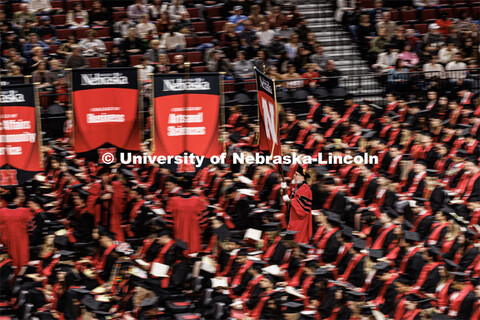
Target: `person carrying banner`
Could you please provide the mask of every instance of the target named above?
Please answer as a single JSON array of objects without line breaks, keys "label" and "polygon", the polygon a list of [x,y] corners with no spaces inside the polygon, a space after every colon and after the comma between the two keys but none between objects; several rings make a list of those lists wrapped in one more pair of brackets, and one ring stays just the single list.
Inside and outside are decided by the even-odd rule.
[{"label": "person carrying banner", "polygon": [[[287,230],[294,231],[298,231],[295,237],[295,242],[308,243],[310,238],[312,237],[312,217],[311,213],[312,203],[312,192],[306,181],[310,176],[304,168],[299,165],[294,175],[290,188],[287,193],[283,197],[284,202],[287,203],[287,218],[289,222]],[[287,186],[285,182],[282,182],[281,187],[285,190]]]}]

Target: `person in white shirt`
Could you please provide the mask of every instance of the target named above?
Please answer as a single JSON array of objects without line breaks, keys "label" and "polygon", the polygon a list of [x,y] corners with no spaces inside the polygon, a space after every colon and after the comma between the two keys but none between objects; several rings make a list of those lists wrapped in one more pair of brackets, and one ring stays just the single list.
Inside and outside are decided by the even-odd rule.
[{"label": "person in white shirt", "polygon": [[44,13],[48,12],[52,10],[52,6],[49,0],[30,0],[29,2],[30,6],[29,11],[35,13]]},{"label": "person in white shirt", "polygon": [[438,59],[436,56],[432,56],[430,62],[423,65],[423,70],[425,73],[424,75],[426,79],[437,78],[445,79],[445,72],[444,67],[440,64],[438,63]]},{"label": "person in white shirt", "polygon": [[87,56],[94,56],[101,55],[106,51],[106,47],[103,41],[102,40],[95,38],[97,34],[95,30],[89,30],[87,33],[87,38],[80,41],[78,45],[80,46],[83,51],[82,55]]},{"label": "person in white shirt", "polygon": [[161,43],[160,48],[162,48],[169,51],[176,51],[178,52],[183,50],[186,46],[186,42],[185,37],[182,33],[176,32],[174,32],[174,25],[171,23],[168,28],[169,28],[169,32],[164,33],[160,39]]},{"label": "person in white shirt", "polygon": [[438,55],[439,62],[445,65],[452,61],[456,53],[458,53],[458,49],[454,46],[453,42],[449,42],[446,47],[443,47],[443,48],[439,50]]},{"label": "person in white shirt", "polygon": [[462,57],[461,53],[457,53],[454,57],[454,61],[449,62],[446,66],[445,69],[447,72],[447,76],[450,80],[450,81],[453,85],[462,83],[464,79],[465,79],[467,74],[466,73],[467,65],[462,61]]},{"label": "person in white shirt", "polygon": [[144,14],[143,16],[142,14],[141,22],[137,24],[136,28],[140,37],[144,39],[148,36],[151,31],[153,31],[153,35],[154,37],[158,37],[156,26],[151,22],[150,21],[149,16],[148,14]]},{"label": "person in white shirt", "polygon": [[413,3],[414,6],[418,8],[429,7],[434,7],[438,5],[439,4],[439,0],[414,0]]},{"label": "person in white shirt", "polygon": [[140,59],[140,64],[134,66],[139,69],[139,75],[140,81],[146,81],[150,79],[149,74],[150,74],[154,73],[155,69],[153,66],[148,64],[149,63],[149,59],[145,56],[142,56]]},{"label": "person in white shirt", "polygon": [[372,67],[380,72],[387,72],[389,68],[390,68],[396,65],[395,64],[398,58],[398,53],[396,49],[392,46],[388,44],[385,48],[386,52],[383,52],[378,55],[377,60],[377,61]]},{"label": "person in white shirt", "polygon": [[187,11],[185,7],[185,6],[182,5],[182,0],[173,0],[171,5],[168,8],[168,12],[171,20],[176,21],[180,19],[181,17],[181,13]]},{"label": "person in white shirt", "polygon": [[270,24],[267,22],[264,22],[260,23],[260,29],[256,34],[259,39],[262,46],[269,46],[275,34],[275,30],[270,29]]}]

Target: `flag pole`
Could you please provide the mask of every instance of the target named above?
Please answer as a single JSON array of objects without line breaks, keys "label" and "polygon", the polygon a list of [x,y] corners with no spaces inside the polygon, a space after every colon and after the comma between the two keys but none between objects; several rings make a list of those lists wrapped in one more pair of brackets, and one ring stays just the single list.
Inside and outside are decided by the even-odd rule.
[{"label": "flag pole", "polygon": [[[260,102],[261,101],[257,101],[257,117],[258,125],[258,129],[260,129],[260,113],[259,106]],[[257,145],[260,145],[260,130],[258,130],[257,134],[256,132],[256,137]],[[254,65],[254,72],[257,85],[258,83],[258,79],[256,71],[257,69]],[[257,100],[258,100],[258,86],[257,88]]]},{"label": "flag pole", "polygon": [[221,139],[223,147],[223,152],[226,153],[226,136],[225,138],[226,130],[226,114],[225,105],[224,88],[222,84],[223,80],[223,76],[227,73],[225,72],[221,72],[219,73],[220,93],[220,108],[222,125],[221,128],[222,129],[220,133],[221,133],[220,139]]}]

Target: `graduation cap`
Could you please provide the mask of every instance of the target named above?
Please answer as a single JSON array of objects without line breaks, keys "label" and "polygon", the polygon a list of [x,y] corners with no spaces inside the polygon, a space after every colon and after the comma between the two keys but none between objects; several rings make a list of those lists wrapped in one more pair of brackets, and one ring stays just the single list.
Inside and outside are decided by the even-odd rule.
[{"label": "graduation cap", "polygon": [[374,259],[379,259],[383,257],[384,256],[383,251],[384,250],[378,249],[369,249],[369,256]]},{"label": "graduation cap", "polygon": [[391,218],[393,220],[397,218],[398,218],[398,214],[392,209],[386,209],[385,212],[385,214]]},{"label": "graduation cap", "polygon": [[317,311],[315,310],[305,310],[300,312],[300,316],[299,320],[305,320],[316,319]]},{"label": "graduation cap", "polygon": [[147,309],[147,310],[158,306],[158,297],[151,297],[153,298],[148,298],[143,300],[140,304],[139,307],[143,309]]},{"label": "graduation cap", "polygon": [[298,231],[287,230],[282,232],[281,233],[282,237],[283,235],[284,240],[294,240],[295,236],[298,232]]},{"label": "graduation cap", "polygon": [[308,254],[309,250],[315,249],[314,247],[304,243],[298,243],[299,249],[306,255]]},{"label": "graduation cap", "polygon": [[273,284],[277,283],[276,282],[273,276],[269,274],[264,274],[263,277],[263,279],[265,279],[269,281]]},{"label": "graduation cap", "polygon": [[237,253],[237,256],[247,256],[248,252],[248,248],[240,248]]},{"label": "graduation cap", "polygon": [[264,231],[275,231],[279,230],[280,226],[280,223],[272,222],[270,223],[268,223],[262,224],[261,229]]},{"label": "graduation cap", "polygon": [[235,143],[238,143],[240,141],[241,137],[240,132],[236,131],[234,132],[233,133],[229,135],[229,139]]},{"label": "graduation cap", "polygon": [[54,244],[56,248],[60,250],[65,249],[69,246],[69,241],[67,236],[58,236],[56,235],[54,239]]},{"label": "graduation cap", "polygon": [[224,225],[222,225],[222,226],[218,228],[213,230],[213,231],[217,236],[217,238],[221,241],[223,241],[230,236],[230,232],[228,228]]},{"label": "graduation cap", "polygon": [[305,267],[316,267],[318,264],[318,260],[315,258],[309,258],[311,259],[306,259],[301,261],[305,263]]},{"label": "graduation cap", "polygon": [[363,299],[367,294],[368,293],[362,292],[361,292],[353,290],[351,290],[347,291],[349,298],[348,300],[353,301],[362,301]]},{"label": "graduation cap", "polygon": [[452,261],[452,260],[444,258],[443,260],[444,260],[446,267],[449,271],[451,271],[455,269],[459,270],[460,266]]},{"label": "graduation cap", "polygon": [[99,176],[103,175],[104,174],[109,174],[111,173],[111,169],[108,165],[104,165],[97,171],[96,175]]},{"label": "graduation cap", "polygon": [[435,246],[431,246],[427,248],[427,253],[433,258],[438,257],[436,256],[441,256],[442,254],[441,250],[437,247]]},{"label": "graduation cap", "polygon": [[75,252],[66,250],[61,250],[59,251],[60,257],[60,261],[69,261],[73,260],[73,256]]},{"label": "graduation cap", "polygon": [[416,201],[416,205],[419,206],[423,206],[426,204],[424,203],[428,201],[429,200],[424,198],[418,197],[412,197],[412,200]]},{"label": "graduation cap", "polygon": [[160,237],[166,235],[171,236],[171,231],[168,229],[167,229],[163,228],[165,229],[160,229],[157,233],[157,237]]},{"label": "graduation cap", "polygon": [[300,174],[301,175],[306,178],[310,178],[310,176],[306,169],[300,165],[298,165],[297,168],[296,172]]},{"label": "graduation cap", "polygon": [[419,164],[424,166],[427,167],[428,167],[428,163],[427,165],[426,161],[420,159],[416,161],[415,164]]},{"label": "graduation cap", "polygon": [[299,313],[303,310],[304,306],[303,303],[295,302],[296,301],[292,301],[281,304],[284,307],[286,307],[286,311],[285,309],[284,313]]},{"label": "graduation cap", "polygon": [[343,239],[347,241],[351,241],[353,237],[353,228],[349,226],[345,225],[343,228],[343,229],[341,234]]},{"label": "graduation cap", "polygon": [[262,269],[263,268],[264,268],[267,263],[265,261],[259,260],[255,260],[251,266],[251,267],[260,272]]},{"label": "graduation cap", "polygon": [[126,178],[124,179],[131,180],[135,179],[135,177],[134,173],[129,170],[125,168],[120,169],[119,172]]},{"label": "graduation cap", "polygon": [[376,135],[377,131],[371,130],[368,131],[362,134],[362,138],[363,137],[367,139],[371,139],[372,138]]},{"label": "graduation cap", "polygon": [[420,235],[416,232],[409,231],[405,231],[404,234],[404,239],[409,242],[416,242],[420,241]]},{"label": "graduation cap", "polygon": [[427,176],[432,177],[437,177],[439,172],[440,171],[433,169],[427,169],[426,172],[427,172]]},{"label": "graduation cap", "polygon": [[379,262],[373,266],[373,269],[377,270],[377,272],[387,272],[390,267],[390,263],[381,261],[382,262]]},{"label": "graduation cap", "polygon": [[333,212],[328,212],[327,219],[328,222],[330,223],[341,224],[342,222],[340,215],[337,214]]},{"label": "graduation cap", "polygon": [[468,154],[466,150],[462,149],[457,149],[455,156],[458,157],[462,158],[466,156]]},{"label": "graduation cap", "polygon": [[105,236],[111,239],[113,239],[115,238],[115,234],[113,233],[107,228],[103,226],[98,226],[98,232],[100,236]]},{"label": "graduation cap", "polygon": [[469,280],[468,278],[469,274],[464,272],[452,272],[450,273],[454,275],[454,277],[453,281],[458,282],[465,282]]},{"label": "graduation cap", "polygon": [[176,248],[180,250],[181,251],[189,250],[188,249],[188,244],[185,242],[179,239],[177,239],[174,245],[175,247]]},{"label": "graduation cap", "polygon": [[366,243],[367,242],[363,239],[356,237],[353,240],[353,249],[354,249],[359,252],[364,249],[365,249]]}]

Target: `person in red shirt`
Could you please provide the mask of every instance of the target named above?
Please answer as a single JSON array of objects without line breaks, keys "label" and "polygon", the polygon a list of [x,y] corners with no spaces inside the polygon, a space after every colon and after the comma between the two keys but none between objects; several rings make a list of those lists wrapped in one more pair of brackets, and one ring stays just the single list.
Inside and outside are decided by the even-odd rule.
[{"label": "person in red shirt", "polygon": [[442,35],[447,36],[448,36],[450,32],[450,28],[453,23],[454,22],[450,19],[448,19],[448,14],[445,12],[444,11],[441,15],[441,19],[437,19],[435,22],[440,28],[439,27],[439,31]]},{"label": "person in red shirt", "polygon": [[317,81],[319,80],[314,78],[319,78],[319,73],[315,71],[315,64],[311,63],[307,65],[306,69],[307,71],[306,72],[302,74],[302,78],[306,79],[304,82],[305,86],[312,88],[315,88]]}]

